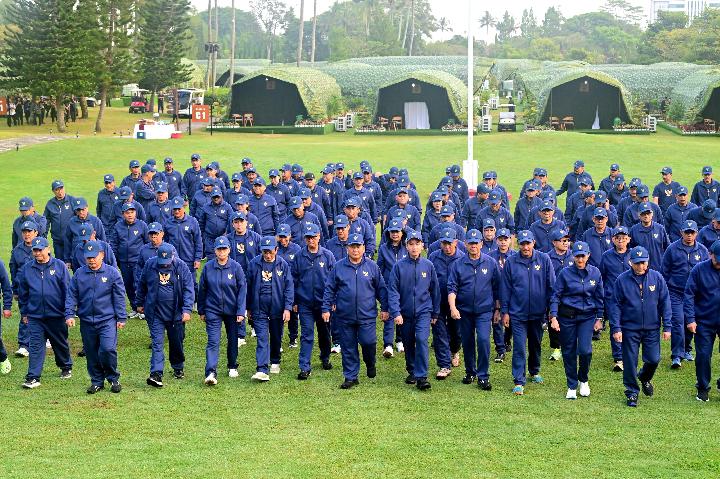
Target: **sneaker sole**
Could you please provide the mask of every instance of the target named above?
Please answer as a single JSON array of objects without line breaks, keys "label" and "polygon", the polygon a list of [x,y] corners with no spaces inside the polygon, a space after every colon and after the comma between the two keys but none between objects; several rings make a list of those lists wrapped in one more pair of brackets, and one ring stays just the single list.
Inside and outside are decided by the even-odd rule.
[{"label": "sneaker sole", "polygon": [[38,383],[31,385],[27,385],[23,384],[22,387],[25,389],[34,389],[41,386],[41,384],[39,383]]}]

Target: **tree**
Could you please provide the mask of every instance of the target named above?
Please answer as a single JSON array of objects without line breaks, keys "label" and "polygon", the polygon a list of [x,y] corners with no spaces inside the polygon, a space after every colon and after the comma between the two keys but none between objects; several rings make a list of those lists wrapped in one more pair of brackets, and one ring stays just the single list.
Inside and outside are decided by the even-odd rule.
[{"label": "tree", "polygon": [[286,22],[288,10],[282,1],[278,0],[250,0],[251,9],[257,20],[264,30],[266,34],[266,45],[267,59],[273,61],[274,38],[278,31],[284,29],[287,24]]},{"label": "tree", "polygon": [[528,54],[529,58],[540,60],[555,61],[563,60],[562,54],[559,45],[551,39],[547,38],[539,38],[531,40],[530,49]]},{"label": "tree", "polygon": [[442,33],[447,32],[452,32],[453,30],[449,25],[449,20],[445,17],[441,17],[439,20],[438,24],[438,28]]},{"label": "tree", "polygon": [[311,63],[313,64],[315,63],[316,47],[317,25],[317,0],[313,0],[313,17],[312,24],[311,47]]},{"label": "tree", "polygon": [[642,7],[632,5],[627,0],[606,0],[606,3],[601,7],[601,11],[609,13],[618,20],[632,24],[638,24],[644,19],[644,12]]},{"label": "tree", "polygon": [[542,35],[548,37],[558,35],[561,33],[561,30],[564,19],[559,9],[555,7],[549,7],[546,12],[544,18],[542,25]]},{"label": "tree", "polygon": [[298,26],[299,24],[298,42],[297,51],[297,58],[296,63],[299,68],[302,58],[303,41],[304,33],[304,0],[300,0],[300,14],[299,21]]},{"label": "tree", "polygon": [[486,28],[486,34],[489,35],[489,29],[495,27],[497,23],[495,19],[490,12],[486,10],[483,16],[479,21],[481,28]]},{"label": "tree", "polygon": [[506,10],[501,21],[496,24],[496,26],[498,41],[502,43],[502,42],[506,41],[514,34],[517,29],[514,18],[510,15],[508,11]]},{"label": "tree", "polygon": [[235,79],[235,51],[237,42],[236,35],[237,28],[236,27],[236,15],[237,11],[235,7],[235,0],[231,0],[232,17],[231,18],[232,31],[231,36],[231,45],[230,56],[229,73],[227,86],[231,87],[234,83]]},{"label": "tree", "polygon": [[0,54],[0,61],[7,69],[3,83],[6,88],[28,91],[34,95],[53,95],[57,111],[57,128],[61,133],[66,131],[64,101],[69,94],[86,95],[94,90],[96,77],[93,65],[96,53],[93,49],[96,45],[90,31],[85,27],[92,22],[94,13],[86,2],[77,3],[73,0],[17,0],[7,6],[6,16],[9,24],[22,25],[22,29],[13,26],[7,30]]},{"label": "tree", "polygon": [[521,36],[525,38],[533,38],[537,36],[538,30],[538,25],[532,8],[523,11],[521,23],[520,27],[521,31]]}]

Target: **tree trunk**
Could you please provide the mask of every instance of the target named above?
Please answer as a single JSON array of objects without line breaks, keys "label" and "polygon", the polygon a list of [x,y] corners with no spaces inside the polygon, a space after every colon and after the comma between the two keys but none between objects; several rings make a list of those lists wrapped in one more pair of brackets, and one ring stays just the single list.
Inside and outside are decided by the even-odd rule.
[{"label": "tree trunk", "polygon": [[410,41],[409,45],[408,56],[412,56],[413,52],[413,48],[415,36],[415,0],[411,0],[411,22]]},{"label": "tree trunk", "polygon": [[405,19],[405,23],[404,32],[402,40],[402,49],[404,50],[406,46],[407,40],[408,31],[410,20],[410,9],[408,9]]},{"label": "tree trunk", "polygon": [[99,108],[95,126],[95,132],[99,133],[102,132],[101,122],[103,118],[107,97],[107,86],[103,85],[101,88],[99,102]]},{"label": "tree trunk", "polygon": [[403,15],[401,14],[398,19],[398,28],[397,41],[399,44],[402,36],[403,24]]},{"label": "tree trunk", "polygon": [[314,0],[313,5],[313,17],[312,28],[311,51],[311,58],[310,60],[313,65],[315,63],[316,45],[316,41],[317,19],[317,0]]},{"label": "tree trunk", "polygon": [[210,46],[212,39],[212,25],[211,20],[212,4],[212,0],[208,0],[208,7],[207,11],[208,19],[207,24],[208,34],[207,38],[208,52],[208,60],[206,78],[206,90],[208,90],[210,86],[211,71],[212,55],[212,51]]},{"label": "tree trunk", "polygon": [[234,80],[234,63],[236,43],[236,19],[235,0],[232,0],[231,3],[232,12],[231,23],[232,27],[231,38],[230,65],[229,63],[229,75],[228,86],[232,87]]},{"label": "tree trunk", "polygon": [[[214,43],[218,43],[219,38],[218,11],[217,0],[214,0],[214,38]],[[214,92],[216,78],[217,80],[217,63],[218,53],[216,48],[213,53],[212,72],[212,82],[211,87]]]},{"label": "tree trunk", "polygon": [[56,93],[56,98],[55,103],[57,115],[56,125],[59,133],[63,133],[66,132],[65,113],[63,101],[64,97],[64,93],[60,92],[61,93]]},{"label": "tree trunk", "polygon": [[304,0],[301,0],[300,7],[299,30],[298,37],[297,60],[296,58],[297,67],[299,67],[302,59],[302,55],[304,35]]},{"label": "tree trunk", "polygon": [[[157,89],[153,88],[151,95],[150,101],[148,107],[148,113],[152,113],[154,112],[154,108],[156,95],[156,90]],[[177,105],[176,103],[176,107],[177,109]]]},{"label": "tree trunk", "polygon": [[88,119],[89,117],[87,102],[87,97],[83,96],[81,96],[79,101],[81,110],[81,119]]}]

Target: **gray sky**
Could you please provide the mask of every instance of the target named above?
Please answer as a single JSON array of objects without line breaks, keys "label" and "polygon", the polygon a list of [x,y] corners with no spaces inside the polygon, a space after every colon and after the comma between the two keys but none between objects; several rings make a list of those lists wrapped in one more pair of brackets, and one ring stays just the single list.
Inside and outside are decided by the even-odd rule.
[{"label": "gray sky", "polygon": [[[485,30],[481,29],[477,21],[485,10],[489,10],[494,17],[501,17],[506,9],[514,17],[519,25],[523,9],[533,8],[536,18],[541,21],[547,8],[551,6],[559,7],[565,17],[570,17],[582,13],[598,10],[605,0],[506,0],[502,1],[475,0],[475,17],[474,28],[477,39],[491,40],[495,33],[490,30],[490,38],[486,38]],[[465,35],[468,24],[467,17],[468,7],[467,0],[429,0],[436,18],[447,17],[453,32],[443,34],[437,33],[434,39],[443,39],[451,36],[455,33]],[[327,9],[338,0],[318,0],[318,8],[319,14]],[[642,7],[648,12],[650,0],[628,0],[631,4]],[[249,0],[235,0],[236,8],[249,11]],[[199,10],[207,10],[207,1],[201,0],[192,0],[193,5]],[[296,12],[299,10],[300,0],[285,0],[286,4],[294,8]],[[306,15],[312,16],[312,0],[306,0]],[[230,0],[218,0],[218,7],[230,6]]]}]

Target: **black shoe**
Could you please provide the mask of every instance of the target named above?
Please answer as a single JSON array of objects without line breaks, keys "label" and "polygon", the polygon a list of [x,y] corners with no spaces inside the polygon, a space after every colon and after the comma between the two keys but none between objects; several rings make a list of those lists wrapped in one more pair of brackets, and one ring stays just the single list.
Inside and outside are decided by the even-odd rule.
[{"label": "black shoe", "polygon": [[478,386],[481,390],[485,391],[489,391],[492,389],[492,385],[488,379],[481,379],[479,380],[478,381]]},{"label": "black shoe", "polygon": [[503,363],[506,355],[503,351],[503,353],[497,353],[497,354],[494,360],[495,363]]},{"label": "black shoe", "polygon": [[289,343],[289,348],[296,348],[298,347],[298,343],[296,339],[295,340],[291,340]]},{"label": "black shoe", "polygon": [[94,385],[90,385],[90,387],[86,390],[87,394],[94,394],[104,389],[104,386]]},{"label": "black shoe", "polygon": [[86,355],[84,348],[82,348],[77,354],[78,357],[85,357]]},{"label": "black shoe", "polygon": [[156,388],[162,388],[163,386],[162,377],[159,373],[154,373],[150,375],[146,381],[147,384]]},{"label": "black shoe", "polygon": [[412,385],[417,383],[417,381],[413,375],[408,375],[405,380],[405,384]]},{"label": "black shoe", "polygon": [[184,370],[180,369],[176,370],[174,370],[173,377],[180,380],[185,378]]},{"label": "black shoe", "polygon": [[700,391],[702,390],[698,390],[697,393],[696,398],[698,401],[707,402],[709,401],[709,392],[706,390]]},{"label": "black shoe", "polygon": [[325,370],[331,370],[333,367],[332,363],[329,361],[327,361],[322,363],[322,369]]},{"label": "black shoe", "polygon": [[634,394],[627,396],[627,406],[632,407],[637,407],[638,400],[638,396]]},{"label": "black shoe", "polygon": [[306,380],[310,377],[311,373],[311,371],[300,371],[296,378],[299,380]]},{"label": "black shoe", "polygon": [[359,384],[359,380],[351,380],[345,379],[345,380],[340,386],[341,389],[350,389],[355,386]]},{"label": "black shoe", "polygon": [[416,386],[418,390],[425,391],[431,389],[431,385],[426,378],[422,378],[418,380],[417,381]]},{"label": "black shoe", "polygon": [[113,381],[115,382],[111,382],[111,386],[110,390],[112,393],[116,393],[116,394],[121,392],[122,388],[121,383],[120,385],[119,381]]},{"label": "black shoe", "polygon": [[512,344],[510,343],[506,343],[505,346],[506,353],[511,352],[512,350]]},{"label": "black shoe", "polygon": [[592,336],[592,340],[595,341],[599,341],[601,338],[601,331],[594,331]]},{"label": "black shoe", "polygon": [[462,383],[468,385],[473,384],[476,378],[474,375],[467,375],[462,379]]},{"label": "black shoe", "polygon": [[60,378],[63,379],[68,379],[72,378],[72,370],[70,369],[63,369],[62,371],[61,369]]},{"label": "black shoe", "polygon": [[376,376],[376,366],[374,365],[370,366],[367,366],[367,373],[366,373],[368,378],[375,378]]},{"label": "black shoe", "polygon": [[643,394],[649,397],[653,396],[654,392],[654,388],[653,384],[649,381],[641,381],[641,386]]}]

